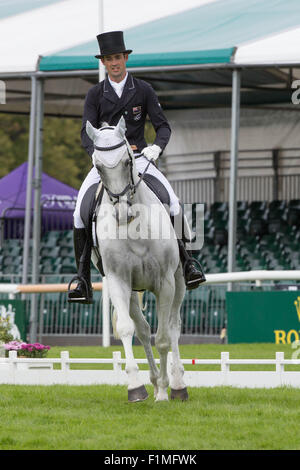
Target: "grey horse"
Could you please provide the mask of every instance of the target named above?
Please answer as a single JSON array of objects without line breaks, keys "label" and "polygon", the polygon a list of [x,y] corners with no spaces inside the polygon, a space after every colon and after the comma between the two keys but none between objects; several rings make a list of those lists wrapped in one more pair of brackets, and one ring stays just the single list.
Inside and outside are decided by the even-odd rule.
[{"label": "grey horse", "polygon": [[[128,379],[128,400],[133,402],[145,400],[148,396],[146,389],[139,376],[139,369],[133,354],[132,341],[134,332],[144,347],[150,370],[150,379],[154,387],[154,394],[156,401],[168,401],[168,392],[169,380],[167,368],[167,354],[172,349],[172,364],[170,376],[171,398],[188,399],[188,394],[183,378],[184,370],[180,357],[178,344],[181,326],[180,309],[185,293],[185,285],[179,255],[177,240],[167,210],[138,174],[131,148],[125,136],[125,121],[122,117],[116,127],[105,124],[99,129],[94,128],[90,122],[86,122],[86,132],[94,144],[93,163],[99,173],[104,189],[103,197],[97,218],[96,231],[110,298],[116,315],[115,330],[123,344],[126,360],[125,368]],[[151,345],[151,329],[141,310],[138,293],[148,290],[156,296],[158,327],[155,338],[155,345],[160,355],[160,369],[156,366]]]}]

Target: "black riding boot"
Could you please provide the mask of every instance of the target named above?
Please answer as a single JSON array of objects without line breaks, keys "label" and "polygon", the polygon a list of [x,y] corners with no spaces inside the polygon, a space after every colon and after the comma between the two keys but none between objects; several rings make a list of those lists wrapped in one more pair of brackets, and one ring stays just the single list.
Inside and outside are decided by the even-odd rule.
[{"label": "black riding boot", "polygon": [[[93,304],[93,296],[92,289],[90,272],[91,254],[91,245],[87,237],[85,229],[78,229],[74,227],[74,246],[75,256],[77,267],[78,275],[73,278],[69,283],[68,302],[74,302],[86,304]],[[75,280],[79,280],[76,288],[70,291],[70,286]]]},{"label": "black riding boot", "polygon": [[187,221],[184,217],[182,210],[180,215],[176,216],[180,218],[181,233],[179,234],[176,233],[177,223],[176,224],[174,220],[174,216],[171,216],[171,220],[176,234],[179,248],[180,259],[182,264],[183,272],[184,277],[187,290],[191,290],[197,288],[202,283],[206,281],[206,280],[201,264],[191,256],[191,254],[186,250],[185,243],[191,241],[186,239],[185,235],[185,225],[187,225]]},{"label": "black riding boot", "polygon": [[184,277],[187,290],[191,290],[197,288],[202,283],[206,281],[204,273],[200,264],[197,260],[193,259],[192,257],[186,249],[185,244],[182,240],[178,239],[178,242],[180,258],[182,264]]}]

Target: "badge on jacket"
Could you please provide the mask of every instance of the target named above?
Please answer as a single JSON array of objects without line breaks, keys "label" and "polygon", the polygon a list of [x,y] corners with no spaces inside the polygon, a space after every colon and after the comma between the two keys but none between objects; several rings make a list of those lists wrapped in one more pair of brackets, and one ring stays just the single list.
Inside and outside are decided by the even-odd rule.
[{"label": "badge on jacket", "polygon": [[133,114],[133,118],[136,122],[137,121],[141,118],[142,112],[142,106],[136,106],[132,108]]}]

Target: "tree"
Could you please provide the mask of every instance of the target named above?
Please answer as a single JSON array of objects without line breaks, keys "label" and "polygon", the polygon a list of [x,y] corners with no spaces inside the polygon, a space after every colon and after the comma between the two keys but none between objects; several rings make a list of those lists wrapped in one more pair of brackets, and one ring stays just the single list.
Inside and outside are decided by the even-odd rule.
[{"label": "tree", "polygon": [[[91,168],[92,163],[90,158],[81,145],[80,133],[81,127],[81,119],[71,118],[49,117],[45,117],[43,125],[43,171],[53,177],[71,186],[76,189],[79,189],[85,177]],[[29,115],[0,114],[0,177],[4,176],[28,159]],[[154,141],[155,132],[150,122],[147,122],[145,131],[146,141],[150,143]]]}]

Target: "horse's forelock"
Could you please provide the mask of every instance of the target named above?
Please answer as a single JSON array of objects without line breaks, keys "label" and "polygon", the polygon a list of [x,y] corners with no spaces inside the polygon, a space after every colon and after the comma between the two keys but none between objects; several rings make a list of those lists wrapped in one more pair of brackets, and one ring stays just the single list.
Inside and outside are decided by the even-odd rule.
[{"label": "horse's forelock", "polygon": [[111,168],[116,166],[121,160],[127,152],[128,152],[133,160],[134,158],[133,152],[125,136],[126,135],[122,135],[118,126],[112,126],[105,122],[102,122],[94,142],[96,146],[109,148],[114,146],[125,140],[126,146],[125,145],[121,147],[114,150],[98,151],[96,155],[96,159],[104,165]]},{"label": "horse's forelock", "polygon": [[[120,147],[113,150],[96,151],[95,158],[100,162],[106,167],[111,168],[115,167],[120,162],[126,151],[125,145]],[[119,135],[119,134],[114,132],[115,126],[113,130],[112,129],[113,126],[103,126],[99,132],[95,140],[95,145],[99,147],[109,148],[119,144],[122,140]]]},{"label": "horse's forelock", "polygon": [[102,121],[100,127],[101,129],[106,127],[110,127],[109,123],[108,123],[104,121],[103,123]]}]

